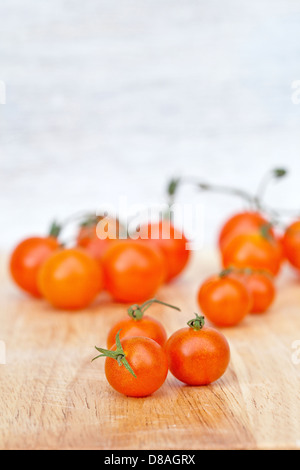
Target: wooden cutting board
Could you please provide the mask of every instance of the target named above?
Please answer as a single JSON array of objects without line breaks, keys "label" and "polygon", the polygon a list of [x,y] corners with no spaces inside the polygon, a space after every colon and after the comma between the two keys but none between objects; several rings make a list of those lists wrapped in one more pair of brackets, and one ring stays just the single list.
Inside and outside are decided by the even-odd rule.
[{"label": "wooden cutting board", "polygon": [[[174,449],[300,449],[300,367],[295,342],[300,339],[300,282],[289,269],[280,277],[278,297],[273,308],[266,314],[260,316],[250,315],[238,327],[222,330],[231,345],[232,358],[229,369],[219,381],[207,387],[189,387],[182,384],[170,375],[163,387],[152,396],[144,399],[125,398],[109,387],[104,375],[104,360],[92,361],[95,345],[104,346],[107,332],[111,325],[126,313],[125,306],[112,304],[104,294],[89,310],[73,314],[55,311],[43,302],[29,299],[16,289],[8,279],[5,259],[2,258],[0,281],[0,339],[6,343],[6,365],[0,365],[0,449]],[[219,270],[217,254],[198,253],[182,278],[172,285],[162,288],[156,297],[182,307],[182,314],[160,306],[153,307],[152,315],[164,322],[169,334],[182,327],[198,308],[196,302],[197,287],[206,276]]]}]

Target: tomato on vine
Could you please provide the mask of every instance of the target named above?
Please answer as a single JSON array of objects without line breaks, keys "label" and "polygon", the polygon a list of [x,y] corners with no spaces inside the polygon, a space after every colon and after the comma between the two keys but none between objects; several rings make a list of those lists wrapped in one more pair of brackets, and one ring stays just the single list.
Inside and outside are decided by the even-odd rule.
[{"label": "tomato on vine", "polygon": [[105,357],[105,374],[108,382],[116,391],[130,397],[145,397],[154,393],[162,386],[166,379],[168,372],[168,363],[166,354],[163,348],[155,341],[146,337],[132,337],[121,340],[118,332],[115,339],[115,343],[113,347],[109,349],[95,348],[100,354],[92,360],[94,360],[100,357]]},{"label": "tomato on vine", "polygon": [[114,345],[117,332],[120,331],[120,339],[122,339],[134,336],[144,336],[152,339],[162,346],[167,342],[167,334],[165,329],[161,322],[150,316],[144,315],[145,311],[155,303],[180,311],[178,307],[163,302],[154,298],[147,301],[140,305],[136,304],[131,306],[128,310],[128,317],[121,320],[114,324],[108,333],[107,342],[107,347],[110,348]]},{"label": "tomato on vine", "polygon": [[273,228],[269,221],[260,213],[256,211],[244,211],[236,214],[229,218],[222,227],[219,234],[219,246],[221,251],[225,250],[227,245],[238,236],[243,235],[250,235],[259,233],[264,227],[268,228],[272,236],[276,236]]},{"label": "tomato on vine", "polygon": [[196,314],[196,318],[189,321],[187,328],[183,328],[175,332],[168,340],[165,348],[168,360],[169,370],[177,379],[186,384],[196,386],[207,385],[217,380],[224,374],[228,367],[230,360],[230,348],[228,342],[223,334],[215,329],[204,325],[205,321],[203,316]]}]

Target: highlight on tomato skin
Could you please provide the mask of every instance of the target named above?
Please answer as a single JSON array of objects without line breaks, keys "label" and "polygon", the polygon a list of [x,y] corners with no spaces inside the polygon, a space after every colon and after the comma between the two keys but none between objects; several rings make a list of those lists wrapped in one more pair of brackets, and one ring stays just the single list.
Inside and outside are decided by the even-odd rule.
[{"label": "highlight on tomato skin", "polygon": [[230,347],[228,341],[222,333],[214,328],[204,326],[205,319],[196,313],[196,318],[188,322],[188,327],[180,329],[173,333],[169,338],[166,344],[165,349],[167,355],[169,370],[177,379],[186,384],[192,386],[201,386],[208,385],[216,381],[222,377],[228,368],[230,361]]},{"label": "highlight on tomato skin", "polygon": [[52,253],[59,249],[60,245],[56,237],[48,236],[46,237],[31,237],[23,240],[12,251],[9,263],[9,268],[11,276],[16,285],[24,291],[34,297],[39,298],[42,296],[38,284],[38,273],[41,266]]},{"label": "highlight on tomato skin", "polygon": [[72,248],[66,249],[62,248],[50,256],[41,267],[39,271],[38,280],[40,290],[44,298],[54,307],[58,309],[74,311],[83,309],[89,306],[103,289],[103,273],[97,261],[90,256],[85,250],[78,248]]}]

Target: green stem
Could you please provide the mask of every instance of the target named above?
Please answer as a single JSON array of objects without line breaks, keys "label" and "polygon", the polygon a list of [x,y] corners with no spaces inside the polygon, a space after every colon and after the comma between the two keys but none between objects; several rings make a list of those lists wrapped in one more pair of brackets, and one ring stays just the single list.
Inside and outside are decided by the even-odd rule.
[{"label": "green stem", "polygon": [[224,278],[231,274],[234,270],[232,267],[229,267],[225,269],[220,272],[219,276],[220,278]]},{"label": "green stem", "polygon": [[169,201],[169,205],[174,203],[177,194],[180,186],[184,184],[189,184],[194,186],[202,191],[213,192],[231,195],[239,197],[245,201],[252,206],[256,204],[254,196],[242,189],[228,186],[224,185],[219,185],[197,180],[196,178],[185,177],[171,180],[168,185],[167,190]]},{"label": "green stem", "polygon": [[183,185],[188,184],[194,186],[202,191],[211,192],[230,195],[238,197],[243,200],[249,205],[251,210],[263,212],[277,225],[278,223],[278,219],[282,212],[289,212],[287,211],[280,211],[266,206],[263,201],[266,190],[271,181],[278,180],[286,176],[287,170],[283,168],[276,168],[269,171],[262,179],[255,194],[251,194],[243,189],[229,186],[209,183],[204,181],[200,181],[192,177],[175,178],[170,181],[167,187],[168,203],[170,208],[173,203],[174,203],[180,187]]},{"label": "green stem", "polygon": [[273,224],[269,223],[261,226],[259,230],[261,236],[266,240],[271,242],[274,241],[274,238],[271,231]]},{"label": "green stem", "polygon": [[89,214],[86,212],[79,212],[77,213],[72,215],[67,218],[63,221],[59,222],[56,220],[53,221],[48,232],[49,236],[57,238],[61,235],[62,230],[70,223],[74,222],[75,220],[88,219],[90,220],[93,216],[94,220],[96,216]]},{"label": "green stem", "polygon": [[128,308],[128,315],[135,320],[141,320],[146,310],[152,306],[154,302],[155,303],[169,307],[178,311],[181,311],[181,309],[177,307],[159,300],[155,298],[148,300],[142,304],[141,305],[135,304]]},{"label": "green stem", "polygon": [[125,366],[125,367],[136,379],[136,375],[129,364],[126,358],[126,355],[123,349],[120,339],[119,335],[121,330],[119,330],[116,336],[116,345],[117,347],[115,351],[113,351],[101,348],[95,347],[96,350],[101,353],[101,354],[93,358],[92,362],[97,359],[101,357],[108,357],[117,361],[120,367],[121,366]]},{"label": "green stem", "polygon": [[196,331],[197,331],[201,330],[204,326],[205,322],[205,320],[204,316],[200,316],[196,313],[195,312],[196,318],[193,319],[187,322],[187,325],[191,328],[192,328]]},{"label": "green stem", "polygon": [[53,222],[50,227],[49,232],[49,236],[51,237],[58,238],[60,234],[62,229],[62,225],[57,223],[58,222],[54,221]]},{"label": "green stem", "polygon": [[286,169],[282,168],[276,168],[267,172],[263,177],[261,181],[258,186],[255,197],[254,196],[255,202],[256,204],[259,209],[263,209],[263,200],[267,189],[270,183],[274,181],[277,181],[282,178],[286,176],[288,172]]}]

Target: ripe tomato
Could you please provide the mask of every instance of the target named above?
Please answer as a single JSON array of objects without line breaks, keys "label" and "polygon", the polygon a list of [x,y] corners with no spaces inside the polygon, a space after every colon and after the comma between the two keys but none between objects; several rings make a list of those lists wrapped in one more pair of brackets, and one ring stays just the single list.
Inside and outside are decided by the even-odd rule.
[{"label": "ripe tomato", "polygon": [[51,254],[59,248],[59,243],[57,239],[53,237],[32,237],[23,241],[14,249],[10,259],[10,272],[13,279],[18,286],[25,291],[35,297],[41,297],[41,293],[38,284],[38,272],[41,266],[47,258]]},{"label": "ripe tomato", "polygon": [[220,232],[219,237],[219,246],[222,252],[228,244],[236,237],[240,235],[245,235],[258,233],[263,227],[270,227],[271,232],[274,236],[274,232],[270,225],[270,222],[258,212],[252,211],[244,211],[236,214],[227,220],[227,221],[223,226]]},{"label": "ripe tomato", "polygon": [[178,229],[168,220],[164,220],[158,223],[149,223],[140,227],[139,235],[141,239],[145,239],[159,248],[164,255],[166,268],[166,282],[170,281],[179,275],[186,267],[190,258],[190,252],[187,248],[188,241],[184,234]]},{"label": "ripe tomato", "polygon": [[[77,236],[77,246],[84,248],[92,257],[101,262],[104,255],[110,244],[110,241],[118,238],[119,230],[121,230],[121,226],[118,220],[110,217],[103,217],[99,216],[94,218],[89,222],[89,220],[81,226]],[[106,238],[98,238],[98,229],[104,235],[106,235]],[[103,224],[100,227],[99,224]]]},{"label": "ripe tomato", "polygon": [[257,271],[247,269],[245,270],[234,270],[229,276],[239,280],[244,283],[250,294],[252,301],[252,305],[250,313],[262,313],[268,310],[272,304],[274,300],[276,295],[276,291],[273,277],[269,273],[265,272]]},{"label": "ripe tomato", "polygon": [[136,336],[142,336],[150,338],[155,341],[162,346],[164,345],[167,339],[167,334],[163,325],[157,320],[149,316],[143,316],[143,318],[139,320],[135,320],[131,318],[126,318],[121,320],[114,325],[110,330],[108,334],[107,343],[107,347],[110,348],[115,344],[115,338],[118,331],[120,330],[120,339]]},{"label": "ripe tomato", "polygon": [[177,379],[191,386],[207,385],[219,379],[225,372],[229,364],[230,358],[230,347],[224,335],[215,329],[204,326],[204,317],[200,317],[196,314],[196,318],[188,323],[189,327],[178,330],[169,338],[165,347],[170,371]]},{"label": "ripe tomato", "polygon": [[103,274],[98,263],[83,250],[78,248],[71,249],[62,249],[51,255],[41,267],[38,278],[39,286],[40,290],[47,301],[57,308],[68,310],[77,310],[85,308],[93,301],[103,288]]},{"label": "ripe tomato", "polygon": [[221,327],[227,327],[236,325],[241,322],[250,311],[252,304],[250,294],[243,283],[226,275],[220,274],[222,275],[212,277],[208,279],[203,283],[198,292],[198,303],[205,316],[213,323]]},{"label": "ripe tomato", "polygon": [[107,347],[110,348],[115,344],[115,339],[118,332],[120,331],[120,339],[122,339],[134,336],[144,336],[152,339],[162,346],[164,345],[167,339],[167,334],[163,325],[157,320],[149,316],[145,316],[144,313],[154,302],[180,311],[179,308],[156,299],[151,299],[140,305],[133,305],[128,310],[128,317],[117,322],[109,331],[107,341]]},{"label": "ripe tomato", "polygon": [[109,239],[107,239],[103,240],[96,237],[90,238],[86,237],[82,234],[80,234],[77,241],[77,246],[83,248],[95,259],[100,262],[109,246],[110,242]]},{"label": "ripe tomato", "polygon": [[222,254],[222,259],[224,268],[232,267],[241,268],[250,268],[256,270],[263,270],[267,271],[273,275],[277,275],[279,273],[283,259],[282,247],[279,241],[274,238],[268,238],[260,234],[256,234],[252,235],[241,235],[235,238],[227,245]]},{"label": "ripe tomato", "polygon": [[115,300],[121,302],[141,302],[153,296],[165,280],[165,265],[163,256],[159,250],[143,242],[143,241],[127,239],[127,240],[114,241],[106,252],[102,260],[103,264],[105,281],[105,287]]},{"label": "ripe tomato", "polygon": [[95,348],[102,354],[98,357],[106,356],[105,365],[105,374],[109,383],[116,391],[127,396],[134,397],[145,397],[150,395],[159,389],[165,381],[168,373],[168,363],[166,354],[163,348],[156,342],[149,338],[143,337],[131,337],[120,341],[118,334],[114,346],[109,350]]},{"label": "ripe tomato", "polygon": [[282,241],[283,251],[286,258],[292,266],[298,270],[300,269],[300,220],[294,222],[287,227],[284,234]]}]

